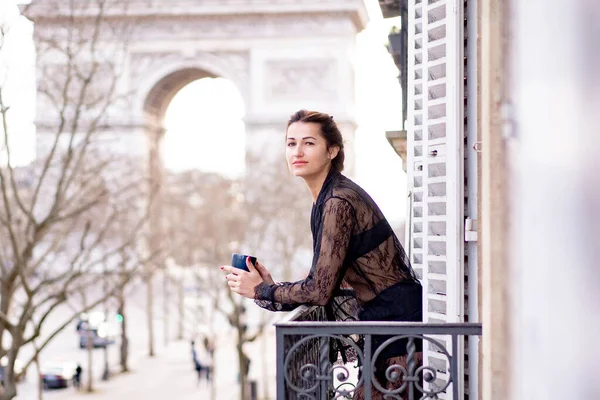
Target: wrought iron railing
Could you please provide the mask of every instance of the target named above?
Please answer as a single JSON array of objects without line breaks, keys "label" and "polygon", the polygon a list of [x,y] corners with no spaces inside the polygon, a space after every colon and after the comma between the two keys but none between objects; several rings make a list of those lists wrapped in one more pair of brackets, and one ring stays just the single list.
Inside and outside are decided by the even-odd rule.
[{"label": "wrought iron railing", "polygon": [[[372,389],[378,391],[378,398],[403,400],[448,398],[459,400],[464,374],[459,372],[459,362],[465,356],[462,352],[462,341],[464,337],[481,335],[481,324],[465,323],[434,324],[405,322],[328,322],[323,307],[302,307],[294,311],[283,321],[276,324],[277,346],[277,399],[319,400],[332,399],[352,399],[357,391],[362,391],[365,400],[371,400]],[[406,341],[407,363],[386,365],[384,371],[377,371],[377,366],[387,348],[401,340]],[[437,358],[446,360],[447,368],[440,367],[439,363],[428,365],[426,357],[422,364],[414,357],[420,341],[425,351],[434,352]],[[391,387],[384,387],[379,383],[383,373],[387,382],[395,382]],[[352,356],[348,359],[342,359],[339,348],[345,348],[345,353]],[[373,347],[372,338],[383,338],[377,347]],[[476,374],[476,370],[469,373]]]}]

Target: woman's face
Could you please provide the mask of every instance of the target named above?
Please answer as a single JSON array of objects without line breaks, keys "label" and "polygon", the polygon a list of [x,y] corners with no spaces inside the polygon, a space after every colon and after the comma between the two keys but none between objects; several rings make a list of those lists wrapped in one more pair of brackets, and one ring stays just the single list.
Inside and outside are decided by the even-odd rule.
[{"label": "woman's face", "polygon": [[288,167],[293,174],[304,178],[308,178],[322,174],[326,174],[330,170],[331,161],[337,154],[339,150],[335,145],[328,149],[326,140],[322,135],[319,124],[313,123],[295,122],[290,125],[287,130],[286,141],[286,156]]}]

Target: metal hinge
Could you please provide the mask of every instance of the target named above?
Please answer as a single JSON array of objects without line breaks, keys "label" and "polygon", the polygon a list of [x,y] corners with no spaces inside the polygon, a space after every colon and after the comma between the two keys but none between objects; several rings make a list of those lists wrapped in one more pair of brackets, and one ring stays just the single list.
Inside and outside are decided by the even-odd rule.
[{"label": "metal hinge", "polygon": [[477,241],[478,239],[477,225],[477,221],[476,219],[466,218],[465,221],[465,225],[464,229],[465,233],[465,238],[464,240],[468,242],[471,241]]}]

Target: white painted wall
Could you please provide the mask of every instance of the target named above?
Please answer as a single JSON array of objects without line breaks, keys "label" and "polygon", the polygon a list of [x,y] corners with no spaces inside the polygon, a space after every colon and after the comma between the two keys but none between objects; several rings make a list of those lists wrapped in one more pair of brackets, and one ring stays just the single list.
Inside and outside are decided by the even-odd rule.
[{"label": "white painted wall", "polygon": [[505,132],[511,158],[510,180],[517,188],[510,194],[514,212],[510,217],[512,224],[511,239],[508,250],[511,255],[511,295],[512,307],[509,314],[514,353],[508,358],[512,364],[506,366],[513,383],[511,400],[600,399],[600,381],[595,377],[600,368],[600,238],[600,179],[598,173],[600,169],[600,74],[600,28],[597,22],[600,18],[600,9],[596,1],[554,0],[551,5],[545,0],[511,1],[511,36],[513,113],[509,113]]}]

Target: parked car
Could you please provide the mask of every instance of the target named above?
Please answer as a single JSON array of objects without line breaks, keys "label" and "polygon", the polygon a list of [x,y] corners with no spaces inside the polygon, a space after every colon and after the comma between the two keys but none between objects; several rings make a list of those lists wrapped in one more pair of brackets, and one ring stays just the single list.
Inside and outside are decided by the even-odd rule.
[{"label": "parked car", "polygon": [[96,348],[101,347],[103,348],[111,344],[115,343],[117,328],[114,323],[107,322],[105,314],[102,312],[92,312],[88,314],[82,314],[79,318],[77,322],[76,328],[79,335],[79,347],[83,349],[87,348],[88,340],[91,336],[92,342],[92,347]]},{"label": "parked car", "polygon": [[114,338],[107,336],[105,332],[100,328],[93,328],[88,330],[86,329],[81,329],[79,332],[79,348],[83,349],[87,348],[88,344],[88,340],[91,335],[92,343],[92,347],[97,348],[103,348],[111,344],[114,344],[115,342]]},{"label": "parked car", "polygon": [[76,363],[67,361],[54,361],[43,363],[40,368],[40,376],[43,382],[43,386],[45,389],[58,388],[66,388],[73,382],[73,378],[75,374],[75,370],[77,366]]},{"label": "parked car", "polygon": [[[21,373],[23,372],[23,368],[24,366],[22,361],[18,359],[15,360],[14,368],[14,372],[17,378],[17,382],[18,382],[24,379],[24,373],[22,376]],[[6,368],[8,364],[8,358],[5,356],[0,359],[0,384],[4,385],[5,371]]]},{"label": "parked car", "polygon": [[96,328],[100,324],[106,320],[106,316],[104,312],[100,311],[90,311],[92,312],[84,313],[80,314],[76,322],[76,329],[79,333],[79,331],[88,327]]}]

